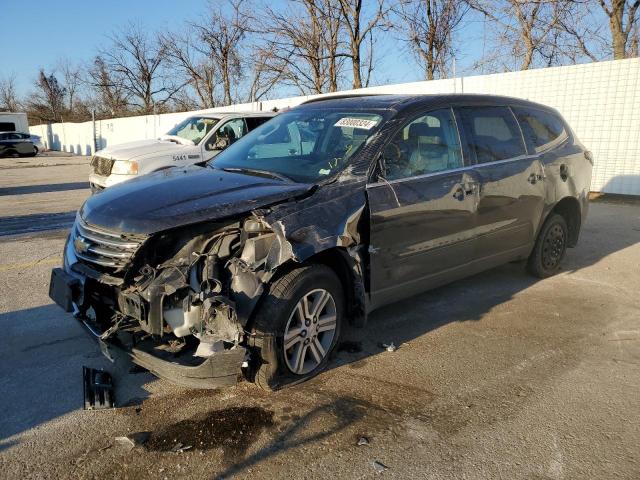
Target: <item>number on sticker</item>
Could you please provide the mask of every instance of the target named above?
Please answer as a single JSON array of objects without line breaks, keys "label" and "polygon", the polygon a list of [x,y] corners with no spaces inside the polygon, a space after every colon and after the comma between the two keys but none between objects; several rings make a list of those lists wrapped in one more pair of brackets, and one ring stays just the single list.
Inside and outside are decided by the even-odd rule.
[{"label": "number on sticker", "polygon": [[365,119],[345,117],[336,122],[334,126],[339,127],[344,127],[362,129],[369,130],[374,127],[378,121]]}]

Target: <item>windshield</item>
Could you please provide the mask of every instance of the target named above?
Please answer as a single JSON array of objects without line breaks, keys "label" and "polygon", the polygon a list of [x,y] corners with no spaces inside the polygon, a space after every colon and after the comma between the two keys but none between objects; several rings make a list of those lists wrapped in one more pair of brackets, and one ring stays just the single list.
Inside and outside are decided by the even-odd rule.
[{"label": "windshield", "polygon": [[313,183],[333,175],[346,166],[351,158],[379,127],[382,119],[381,114],[358,111],[304,109],[283,113],[269,121],[244,137],[216,157],[213,162],[215,168],[234,170],[244,170],[250,173],[270,173],[277,177],[287,178],[297,182]]},{"label": "windshield", "polygon": [[167,135],[177,136],[191,141],[196,145],[210,132],[215,124],[219,122],[219,119],[207,117],[191,117],[178,124],[169,131]]}]

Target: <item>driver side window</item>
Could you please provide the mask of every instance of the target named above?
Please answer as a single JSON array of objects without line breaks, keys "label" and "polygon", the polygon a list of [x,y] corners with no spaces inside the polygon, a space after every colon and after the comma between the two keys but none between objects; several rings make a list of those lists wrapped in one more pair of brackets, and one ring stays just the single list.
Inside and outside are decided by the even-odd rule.
[{"label": "driver side window", "polygon": [[463,166],[460,143],[454,118],[451,109],[447,108],[432,111],[413,120],[400,131],[396,135],[385,148],[383,154],[385,166],[385,179],[390,180],[406,178],[458,168]]},{"label": "driver side window", "polygon": [[219,128],[207,143],[206,148],[208,150],[212,150],[219,149],[224,144],[225,148],[233,143],[238,139],[246,134],[246,125],[243,118],[236,118],[238,119],[233,119],[227,122]]}]

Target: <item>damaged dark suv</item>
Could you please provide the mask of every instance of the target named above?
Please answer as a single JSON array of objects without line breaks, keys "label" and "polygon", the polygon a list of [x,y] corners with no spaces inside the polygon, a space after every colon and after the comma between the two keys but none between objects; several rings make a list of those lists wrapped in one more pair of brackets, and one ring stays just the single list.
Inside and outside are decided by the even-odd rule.
[{"label": "damaged dark suv", "polygon": [[364,327],[368,313],[380,306],[510,261],[526,260],[530,272],[543,278],[556,272],[567,248],[575,245],[587,212],[592,158],[556,110],[514,98],[466,95],[416,96],[374,95],[321,98],[283,113],[236,142],[207,166],[167,169],[114,187],[87,200],[79,212],[65,247],[63,268],[53,270],[49,294],[63,309],[74,313],[107,350],[118,349],[158,376],[189,387],[213,388],[236,383],[241,374],[270,390],[310,378],[325,367],[347,320]]}]

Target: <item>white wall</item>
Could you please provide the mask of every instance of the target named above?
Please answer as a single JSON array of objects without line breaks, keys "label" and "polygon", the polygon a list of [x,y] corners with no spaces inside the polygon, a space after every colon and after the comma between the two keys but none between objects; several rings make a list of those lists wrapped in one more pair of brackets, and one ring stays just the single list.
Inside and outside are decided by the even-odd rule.
[{"label": "white wall", "polygon": [[[429,94],[446,93],[481,93],[513,96],[528,99],[557,108],[571,125],[579,138],[594,154],[595,162],[591,190],[612,193],[640,195],[640,58],[631,59],[452,79],[381,86],[362,89],[359,93]],[[96,130],[101,143],[100,148],[134,140],[154,138],[164,133],[184,118],[195,112],[142,116],[96,121]],[[66,123],[30,127],[31,132],[41,136],[50,148],[74,153],[91,154],[93,149],[92,121],[79,124]],[[301,96],[255,103],[242,104],[204,111],[238,111],[279,109],[294,106],[311,97]]]}]

